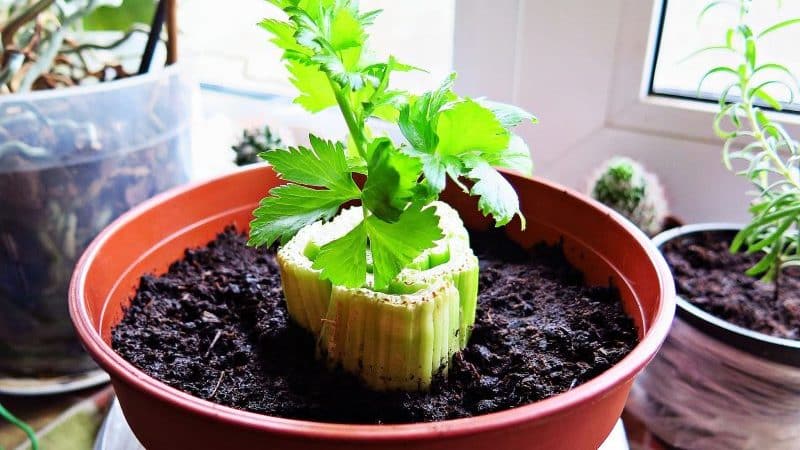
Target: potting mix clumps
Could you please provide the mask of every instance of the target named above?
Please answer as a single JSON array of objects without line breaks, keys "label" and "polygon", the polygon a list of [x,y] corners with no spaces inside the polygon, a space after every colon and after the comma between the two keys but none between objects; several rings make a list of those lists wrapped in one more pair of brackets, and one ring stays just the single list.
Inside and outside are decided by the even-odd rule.
[{"label": "potting mix clumps", "polygon": [[[512,130],[521,124],[536,121],[530,113],[514,106],[460,96],[453,91],[455,75],[450,76],[435,90],[419,95],[390,88],[391,75],[419,69],[390,57],[380,60],[369,50],[367,30],[380,12],[359,12],[356,2],[321,0],[272,0],[289,17],[285,21],[269,19],[261,23],[284,53],[283,58],[300,95],[295,101],[313,113],[338,106],[350,135],[340,143],[311,135],[309,147],[271,149],[260,154],[286,183],[272,189],[255,210],[248,237],[231,227],[204,248],[190,250],[162,276],[146,276],[112,337],[113,348],[144,372],[193,395],[233,407],[281,417],[355,423],[392,423],[441,420],[487,413],[526,404],[572,389],[617,363],[637,344],[637,332],[614,287],[588,287],[557,246],[541,245],[522,251],[499,231],[477,234],[468,231],[455,209],[437,199],[448,182],[475,197],[481,214],[492,217],[497,226],[527,226],[515,189],[495,167],[504,167],[527,173],[532,170],[527,146]],[[402,141],[375,134],[368,125],[374,119],[397,125]]]}]

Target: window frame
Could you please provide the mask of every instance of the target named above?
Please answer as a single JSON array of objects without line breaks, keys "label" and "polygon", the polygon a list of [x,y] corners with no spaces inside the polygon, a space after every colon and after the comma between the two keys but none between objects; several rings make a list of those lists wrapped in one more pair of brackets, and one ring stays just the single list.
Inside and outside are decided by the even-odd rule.
[{"label": "window frame", "polygon": [[[625,0],[617,39],[616,68],[613,79],[607,116],[609,125],[613,127],[681,138],[699,142],[718,143],[719,139],[713,132],[711,124],[718,107],[715,101],[653,93],[652,87],[662,22],[667,0]],[[782,123],[790,134],[796,136],[800,134],[800,116],[794,113],[778,112],[767,112],[776,120]]]}]

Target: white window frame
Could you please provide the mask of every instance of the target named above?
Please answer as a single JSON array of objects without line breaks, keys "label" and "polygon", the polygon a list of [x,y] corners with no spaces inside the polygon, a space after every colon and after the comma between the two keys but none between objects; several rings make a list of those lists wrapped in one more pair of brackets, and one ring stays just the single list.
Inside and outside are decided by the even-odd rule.
[{"label": "white window frame", "polygon": [[[650,82],[655,65],[655,53],[664,0],[627,0],[622,10],[616,56],[617,68],[612,85],[608,114],[610,126],[647,132],[673,135],[679,130],[678,137],[700,141],[719,142],[710,125],[718,106],[713,103],[655,95],[650,93]],[[772,113],[774,118],[783,123],[792,134],[797,135],[800,130],[800,117],[796,114]]]}]

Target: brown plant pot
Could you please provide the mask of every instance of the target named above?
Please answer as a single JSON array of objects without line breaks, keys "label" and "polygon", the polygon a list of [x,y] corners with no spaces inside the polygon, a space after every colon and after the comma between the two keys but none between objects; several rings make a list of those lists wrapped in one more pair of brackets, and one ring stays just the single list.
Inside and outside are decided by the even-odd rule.
[{"label": "brown plant pot", "polygon": [[[185,248],[203,246],[231,223],[245,230],[255,204],[270,188],[282,183],[271,168],[262,165],[199,184],[168,192],[140,206],[113,223],[94,241],[77,266],[70,290],[70,310],[77,332],[90,354],[110,375],[125,415],[136,436],[149,449],[201,448],[360,449],[398,450],[411,447],[421,450],[446,449],[595,449],[603,442],[619,417],[635,376],[650,362],[665,337],[674,314],[675,298],[673,281],[664,260],[646,236],[619,215],[586,197],[548,182],[505,173],[518,192],[529,225],[523,232],[516,221],[506,228],[510,237],[525,248],[543,240],[553,243],[563,239],[565,252],[572,263],[583,271],[589,284],[607,285],[610,281],[619,288],[626,312],[632,317],[639,331],[640,343],[619,363],[589,382],[549,399],[510,410],[470,418],[431,423],[396,425],[345,425],[276,418],[237,410],[190,396],[144,374],[114,352],[110,345],[111,328],[122,318],[122,307],[128,303],[142,274],[150,272],[163,273],[170,263],[182,257]],[[488,228],[493,223],[477,211],[476,200],[450,185],[441,198],[459,210],[467,227],[475,230]]]}]

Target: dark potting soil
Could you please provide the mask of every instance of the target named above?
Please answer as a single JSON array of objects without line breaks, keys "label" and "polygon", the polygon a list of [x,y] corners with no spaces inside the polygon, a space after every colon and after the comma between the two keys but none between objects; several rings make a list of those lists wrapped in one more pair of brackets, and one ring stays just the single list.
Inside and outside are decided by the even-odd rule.
[{"label": "dark potting soil", "polygon": [[784,271],[780,279],[779,296],[775,297],[775,285],[763,282],[744,273],[760,259],[761,254],[730,253],[729,246],[735,232],[716,232],[697,233],[672,240],[663,245],[662,251],[673,272],[678,292],[683,298],[707,312],[724,320],[754,331],[789,339],[800,339],[800,270],[793,268]]},{"label": "dark potting soil", "polygon": [[397,423],[431,421],[473,416],[523,405],[567,391],[598,375],[626,356],[637,343],[637,332],[631,320],[623,311],[617,291],[609,287],[585,287],[580,273],[567,263],[559,247],[538,246],[531,252],[522,251],[499,233],[473,235],[473,246],[481,261],[480,294],[476,323],[467,349],[455,355],[448,377],[438,375],[428,393],[370,392],[349,375],[330,371],[316,361],[313,337],[289,321],[273,252],[246,247],[245,237],[229,229],[206,247],[187,251],[183,260],[174,263],[163,277],[145,276],[121,323],[112,332],[113,349],[149,375],[195,396],[240,409],[282,417],[340,423]]}]

